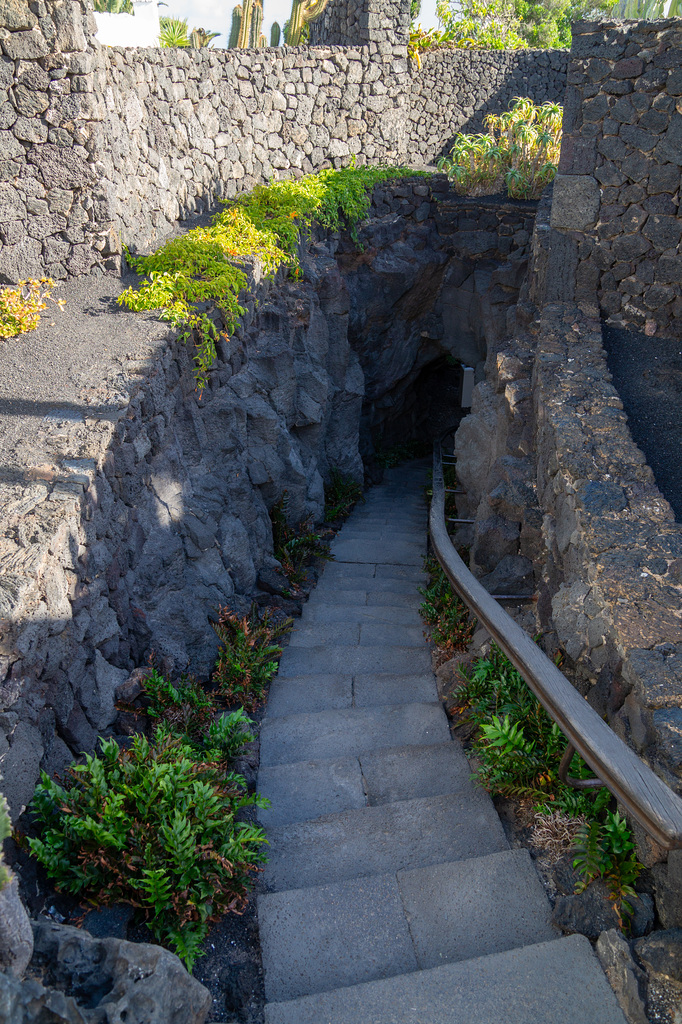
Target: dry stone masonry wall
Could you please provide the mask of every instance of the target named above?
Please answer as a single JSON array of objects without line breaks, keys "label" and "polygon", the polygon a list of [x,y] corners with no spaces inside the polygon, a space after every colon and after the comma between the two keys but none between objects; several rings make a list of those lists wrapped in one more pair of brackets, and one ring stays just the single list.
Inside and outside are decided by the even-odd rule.
[{"label": "dry stone masonry wall", "polygon": [[460,128],[480,122],[483,112],[503,109],[513,95],[530,90],[535,100],[560,97],[566,54],[497,55],[464,53],[428,56],[421,71],[407,57],[405,0],[389,4],[366,0],[355,5],[331,4],[321,22],[313,26],[314,47],[243,50],[124,49],[99,47],[89,0],[0,0],[0,282],[46,273],[56,279],[87,273],[120,270],[121,243],[146,252],[171,230],[179,218],[214,207],[217,196],[229,197],[266,181],[350,162],[411,162],[421,165],[434,159]]},{"label": "dry stone masonry wall", "polygon": [[583,24],[576,28],[568,77],[560,173],[555,182],[551,224],[557,235],[552,245],[554,262],[548,298],[590,300],[597,290],[601,313],[613,322],[644,327],[650,332],[678,335],[682,332],[682,221],[679,216],[679,197],[682,155],[682,22],[674,20],[630,23]]}]

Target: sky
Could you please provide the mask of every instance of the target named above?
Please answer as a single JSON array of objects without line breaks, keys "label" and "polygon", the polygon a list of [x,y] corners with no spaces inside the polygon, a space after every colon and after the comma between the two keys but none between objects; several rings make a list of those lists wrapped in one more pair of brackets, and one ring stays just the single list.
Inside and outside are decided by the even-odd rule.
[{"label": "sky", "polygon": [[[167,7],[160,7],[161,14],[187,19],[189,28],[201,27],[208,31],[221,32],[220,37],[216,39],[214,45],[225,46],[231,22],[232,11],[238,0],[230,0],[226,3],[221,0],[166,0]],[[282,27],[289,16],[291,9],[291,0],[264,0],[264,31],[269,40],[270,24],[277,20]],[[421,14],[418,19],[423,28],[435,27],[437,23],[435,11],[436,0],[422,0]]]}]

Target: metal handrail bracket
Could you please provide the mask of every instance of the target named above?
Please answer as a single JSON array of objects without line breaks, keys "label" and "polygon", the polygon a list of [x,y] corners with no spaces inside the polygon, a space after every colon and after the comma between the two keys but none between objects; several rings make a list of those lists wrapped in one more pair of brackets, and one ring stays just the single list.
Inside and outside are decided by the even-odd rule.
[{"label": "metal handrail bracket", "polygon": [[445,497],[440,443],[434,444],[433,493],[430,514],[430,536],[434,552],[455,590],[489,632],[501,649],[518,670],[539,701],[592,770],[616,798],[660,846],[669,849],[682,847],[682,800],[620,739],[517,623],[504,611],[471,573],[457,553],[448,534],[445,518]]}]

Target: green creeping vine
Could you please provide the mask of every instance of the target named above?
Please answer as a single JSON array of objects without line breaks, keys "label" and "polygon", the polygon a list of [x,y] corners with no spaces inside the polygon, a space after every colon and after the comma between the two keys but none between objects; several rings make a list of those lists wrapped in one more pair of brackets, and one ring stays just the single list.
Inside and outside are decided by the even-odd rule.
[{"label": "green creeping vine", "polygon": [[222,314],[224,338],[230,336],[244,310],[239,301],[240,294],[247,286],[247,278],[242,267],[254,259],[259,261],[265,274],[274,274],[281,266],[287,266],[295,278],[300,275],[298,248],[301,237],[308,236],[314,222],[334,232],[344,223],[357,242],[357,224],[368,212],[373,188],[377,183],[417,174],[408,168],[351,166],[340,170],[325,170],[293,180],[274,182],[227,202],[208,228],[198,228],[171,240],[151,255],[142,257],[126,256],[133,268],[147,277],[138,290],[127,288],[117,300],[134,311],[162,309],[162,317],[182,332],[179,337],[186,342],[193,334],[196,340],[195,377],[200,393],[207,386],[209,370],[216,358],[216,344],[221,332],[206,312],[196,308],[196,304],[214,302]]}]

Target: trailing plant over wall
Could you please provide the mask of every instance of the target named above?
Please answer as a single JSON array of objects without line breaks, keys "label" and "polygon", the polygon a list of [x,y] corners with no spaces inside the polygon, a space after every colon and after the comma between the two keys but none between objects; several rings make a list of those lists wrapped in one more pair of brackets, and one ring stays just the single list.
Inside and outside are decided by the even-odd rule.
[{"label": "trailing plant over wall", "polygon": [[48,300],[52,301],[61,308],[66,304],[64,299],[52,299],[51,294],[55,283],[49,278],[21,281],[15,286],[3,288],[0,292],[0,338],[9,338],[35,329],[40,321],[40,312],[47,307]]},{"label": "trailing plant over wall", "polygon": [[449,156],[440,157],[438,168],[446,172],[453,181],[458,192],[469,195],[495,194],[505,187],[510,197],[522,199],[537,198],[549,182],[553,181],[558,165],[561,143],[562,106],[548,102],[537,107],[530,99],[518,97],[512,103],[510,110],[500,115],[489,114],[485,120],[488,134],[458,134]]},{"label": "trailing plant over wall", "polygon": [[[415,175],[409,168],[353,166],[341,170],[326,170],[297,179],[270,183],[226,203],[208,228],[197,228],[168,242],[149,257],[128,256],[130,264],[147,278],[138,289],[127,288],[117,300],[134,310],[162,309],[162,317],[182,331],[181,338],[187,340],[193,336],[196,342],[195,376],[200,392],[206,386],[208,372],[216,357],[216,342],[220,334],[228,338],[244,311],[238,296],[247,288],[247,278],[240,265],[253,260],[259,261],[265,273],[272,274],[285,265],[297,277],[299,273],[298,241],[309,234],[313,222],[334,231],[343,224],[355,235],[357,224],[367,213],[373,188],[379,182]],[[215,303],[222,315],[222,331],[204,311],[197,311],[194,304],[207,301]]]},{"label": "trailing plant over wall", "polygon": [[120,748],[115,740],[101,740],[101,753],[71,767],[63,786],[43,773],[32,803],[42,835],[28,841],[32,851],[58,887],[98,905],[125,902],[137,908],[157,941],[173,949],[191,969],[210,924],[225,913],[243,909],[251,878],[263,860],[264,832],[258,827],[237,817],[246,806],[267,806],[261,797],[248,795],[242,776],[226,771],[224,758],[198,758],[195,749],[160,725],[151,742],[138,734],[129,748]]}]

